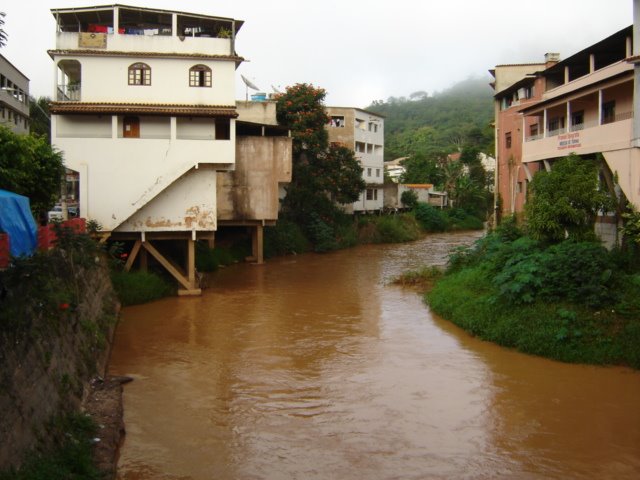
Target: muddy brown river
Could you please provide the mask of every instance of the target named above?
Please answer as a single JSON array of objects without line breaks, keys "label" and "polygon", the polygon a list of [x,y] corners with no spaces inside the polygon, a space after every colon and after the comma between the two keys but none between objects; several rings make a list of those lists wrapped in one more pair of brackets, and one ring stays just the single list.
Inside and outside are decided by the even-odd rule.
[{"label": "muddy brown river", "polygon": [[200,298],[171,298],[141,306],[125,308],[118,328],[110,368],[113,374],[130,375],[136,380],[125,387],[125,419],[127,432],[119,463],[118,479],[243,479],[289,480],[294,479],[640,479],[640,373],[627,369],[564,364],[519,353],[480,341],[432,314],[415,292],[388,284],[389,277],[421,264],[443,264],[450,246],[473,242],[475,234],[443,234],[405,245],[365,246],[326,255],[307,254],[271,260],[263,266],[239,265],[219,271],[210,278],[210,286]]}]

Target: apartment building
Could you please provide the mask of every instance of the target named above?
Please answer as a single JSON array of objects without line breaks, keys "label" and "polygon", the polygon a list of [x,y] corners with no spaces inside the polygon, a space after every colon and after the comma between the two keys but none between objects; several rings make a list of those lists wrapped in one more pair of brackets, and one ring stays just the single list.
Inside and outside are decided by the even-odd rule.
[{"label": "apartment building", "polygon": [[17,134],[25,134],[29,133],[29,79],[6,58],[0,54],[0,125],[7,127]]},{"label": "apartment building", "polygon": [[[603,181],[638,209],[640,203],[640,124],[634,115],[639,85],[636,70],[640,61],[640,49],[634,45],[634,27],[630,26],[564,59],[548,58],[542,70],[532,71],[522,79],[504,87],[496,95],[496,150],[499,168],[497,186],[503,201],[503,213],[521,212],[524,203],[527,183],[539,169],[552,169],[554,160],[575,153],[587,159],[601,155],[605,162]],[[617,219],[612,215],[600,217],[596,228],[601,237],[610,244],[615,238]],[[508,104],[510,94],[531,88],[532,95],[523,102]]]},{"label": "apartment building", "polygon": [[495,79],[491,84],[495,91],[494,99],[495,129],[495,153],[496,159],[495,176],[496,207],[501,210],[494,212],[499,216],[522,212],[526,197],[526,187],[535,171],[535,167],[527,171],[522,163],[522,151],[523,137],[521,133],[522,123],[520,110],[526,106],[535,103],[541,96],[544,89],[543,79],[536,74],[549,66],[558,62],[559,54],[550,53],[545,55],[545,63],[509,64],[498,65],[489,71]]},{"label": "apartment building", "polygon": [[[194,242],[199,239],[212,239],[217,226],[217,173],[234,169],[236,154],[235,70],[242,60],[235,52],[235,38],[243,23],[235,19],[150,8],[109,5],[78,8],[52,9],[57,24],[56,48],[48,52],[55,64],[51,125],[52,144],[64,152],[66,167],[78,172],[80,215],[99,222],[104,236],[134,242],[127,264],[129,269],[139,253],[143,264],[149,253],[181,283],[183,294],[199,294],[194,265]],[[160,248],[167,240],[186,243],[186,265],[181,269]]]},{"label": "apartment building", "polygon": [[327,112],[330,118],[327,128],[330,142],[341,144],[353,150],[363,169],[363,176],[366,186],[359,199],[351,205],[345,206],[346,212],[371,212],[383,209],[384,157],[384,117],[380,115],[361,109],[346,107],[326,107]]}]

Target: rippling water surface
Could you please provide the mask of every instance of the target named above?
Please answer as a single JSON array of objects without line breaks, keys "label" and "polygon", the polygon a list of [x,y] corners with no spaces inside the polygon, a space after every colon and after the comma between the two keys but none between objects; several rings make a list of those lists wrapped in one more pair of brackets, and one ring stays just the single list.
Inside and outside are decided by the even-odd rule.
[{"label": "rippling water surface", "polygon": [[416,293],[388,284],[389,277],[422,264],[443,264],[450,247],[472,242],[477,234],[442,234],[410,244],[387,246],[365,246],[326,255],[304,255],[275,259],[262,266],[241,265],[216,272],[201,298],[174,298],[124,309],[112,356],[111,372],[135,377],[125,388],[125,418],[127,433],[119,464],[119,479],[472,479],[481,478],[640,479],[640,373],[625,369],[563,364],[510,351],[478,340],[431,314]]}]

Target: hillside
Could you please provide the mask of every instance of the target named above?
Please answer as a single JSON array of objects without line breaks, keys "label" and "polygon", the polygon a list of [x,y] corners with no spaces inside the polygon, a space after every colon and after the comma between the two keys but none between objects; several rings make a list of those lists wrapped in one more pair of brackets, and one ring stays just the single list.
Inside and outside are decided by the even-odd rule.
[{"label": "hillside", "polygon": [[391,97],[385,101],[376,101],[366,109],[385,116],[385,160],[417,154],[430,156],[457,151],[463,146],[472,144],[489,153],[493,152],[493,130],[491,126],[493,119],[493,92],[489,84],[490,78],[473,78],[457,83],[448,89],[430,96],[425,92],[415,92],[408,97]]}]

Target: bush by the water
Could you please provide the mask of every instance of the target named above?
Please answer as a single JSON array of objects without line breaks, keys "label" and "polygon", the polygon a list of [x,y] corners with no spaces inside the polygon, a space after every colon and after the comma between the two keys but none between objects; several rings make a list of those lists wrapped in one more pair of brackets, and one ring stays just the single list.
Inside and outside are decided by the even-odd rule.
[{"label": "bush by the water", "polygon": [[513,225],[507,225],[508,230],[490,233],[470,248],[458,251],[451,256],[447,274],[426,296],[432,310],[482,338],[526,352],[572,362],[626,364],[640,368],[640,294],[640,280],[616,268],[614,255],[596,242],[579,242],[568,240],[549,246],[527,237],[513,238]]},{"label": "bush by the water", "polygon": [[243,261],[251,252],[249,247],[241,243],[237,243],[229,247],[218,247],[210,248],[205,241],[196,243],[196,256],[195,261],[196,269],[200,272],[212,272],[216,270],[221,266],[226,266]]},{"label": "bush by the water", "polygon": [[424,230],[428,232],[441,232],[446,230],[447,226],[447,219],[442,210],[425,203],[420,202],[413,211],[416,219]]},{"label": "bush by the water", "polygon": [[358,237],[359,243],[399,243],[416,240],[421,237],[421,229],[414,216],[407,214],[394,215],[368,216],[361,217],[358,223]]},{"label": "bush by the water", "polygon": [[295,223],[285,219],[280,219],[275,226],[265,228],[264,233],[264,255],[268,258],[279,255],[296,254],[302,253],[310,251],[311,247],[301,228]]},{"label": "bush by the water", "polygon": [[112,271],[111,278],[113,286],[123,306],[145,303],[172,294],[173,289],[162,277],[152,272],[136,271],[127,272],[121,271]]}]

